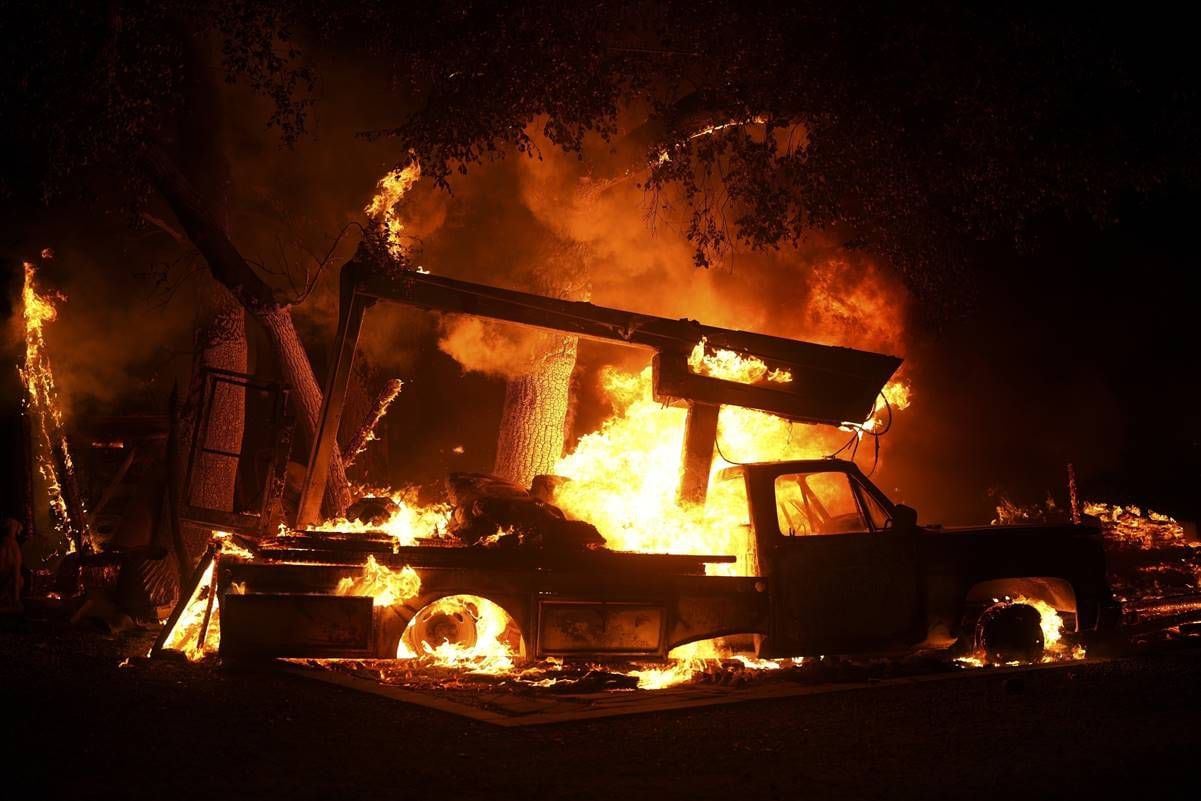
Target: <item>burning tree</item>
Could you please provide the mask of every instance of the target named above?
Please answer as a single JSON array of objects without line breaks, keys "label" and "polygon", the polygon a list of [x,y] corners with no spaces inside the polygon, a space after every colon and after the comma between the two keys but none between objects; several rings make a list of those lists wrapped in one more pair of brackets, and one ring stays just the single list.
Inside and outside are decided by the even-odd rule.
[{"label": "burning tree", "polygon": [[[535,4],[419,10],[364,4],[309,3],[287,10],[233,0],[205,2],[85,7],[57,14],[15,7],[5,28],[21,31],[0,84],[0,113],[19,124],[7,126],[2,189],[16,206],[117,177],[137,206],[200,253],[217,284],[198,363],[242,369],[246,315],[264,330],[283,377],[294,389],[302,430],[313,431],[322,394],[293,319],[290,298],[239,248],[230,232],[223,200],[236,191],[217,132],[223,119],[215,88],[223,79],[238,82],[269,104],[267,123],[293,144],[309,130],[318,85],[359,90],[340,65],[360,62],[393,81],[378,97],[401,121],[365,132],[367,139],[396,144],[401,165],[416,159],[428,181],[449,188],[456,175],[512,152],[538,158],[546,146],[581,155],[586,139],[607,141],[618,157],[590,166],[591,187],[634,182],[650,190],[652,217],[683,209],[683,226],[701,266],[727,255],[733,245],[766,249],[819,233],[890,260],[921,290],[956,272],[955,247],[966,239],[1020,233],[1030,218],[1051,209],[1107,220],[1121,191],[1148,190],[1172,175],[1195,176],[1197,119],[1168,66],[1189,48],[1156,47],[1161,64],[1144,64],[1135,47],[1146,33],[1096,9],[1093,23],[1121,33],[1100,46],[1068,17],[1032,17],[1011,10],[979,12],[951,4],[887,13],[820,2],[767,11],[722,4]],[[523,481],[558,458],[574,344],[549,341],[536,369],[509,382],[498,470]],[[344,472],[337,458],[332,462],[328,510],[339,511],[348,500]],[[232,399],[221,416],[231,444],[238,439],[238,403]],[[229,495],[227,478],[211,483],[215,498]]]}]

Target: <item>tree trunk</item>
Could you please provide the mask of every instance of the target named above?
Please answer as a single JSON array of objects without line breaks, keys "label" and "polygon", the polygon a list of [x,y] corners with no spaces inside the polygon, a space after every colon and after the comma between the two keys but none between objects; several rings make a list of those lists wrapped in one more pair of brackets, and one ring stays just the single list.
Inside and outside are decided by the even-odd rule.
[{"label": "tree trunk", "polygon": [[571,336],[537,334],[547,342],[544,354],[529,373],[508,382],[503,406],[494,471],[500,477],[529,488],[535,475],[552,473],[563,453],[569,404],[570,382],[576,359],[578,338]]},{"label": "tree trunk", "polygon": [[[204,369],[211,369],[245,373],[248,368],[245,310],[222,285],[206,281],[202,286],[200,300],[201,322],[196,333],[192,381],[181,416],[178,476],[185,477],[197,416],[202,413],[204,388],[201,382]],[[191,479],[191,487],[179,488],[188,495],[180,500],[205,508],[233,511],[238,464],[229,458],[211,455],[197,456]],[[210,407],[205,447],[230,453],[241,452],[245,421],[245,390],[223,384],[218,386]],[[194,561],[206,547],[210,535],[207,527],[185,526],[183,532],[189,558]]]},{"label": "tree trunk", "polygon": [[[286,381],[290,384],[303,429],[311,442],[315,438],[323,399],[322,392],[295,328],[289,306],[275,306],[255,312],[256,318],[266,330]],[[329,516],[341,516],[350,502],[350,492],[340,451],[336,447],[331,453],[325,500],[325,513]]]},{"label": "tree trunk", "polygon": [[[537,338],[536,357],[527,372],[508,381],[501,419],[494,473],[522,486],[529,487],[535,475],[552,473],[563,453],[570,406],[570,383],[576,362],[578,337],[540,332],[529,335]],[[549,240],[545,258],[537,260],[535,269],[525,282],[534,291],[552,297],[576,299],[585,296],[584,267],[587,251],[583,245],[548,232]]]},{"label": "tree trunk", "polygon": [[[302,431],[311,440],[315,437],[322,400],[322,393],[292,320],[289,306],[277,302],[270,287],[250,268],[219,222],[208,210],[192,185],[166,153],[157,147],[149,146],[143,154],[143,163],[156,188],[166,201],[188,237],[205,259],[213,275],[265,329],[280,367],[282,378],[291,386],[298,410],[298,421]],[[341,516],[349,502],[350,493],[340,454],[336,452],[331,455],[325,498],[325,515]]]}]

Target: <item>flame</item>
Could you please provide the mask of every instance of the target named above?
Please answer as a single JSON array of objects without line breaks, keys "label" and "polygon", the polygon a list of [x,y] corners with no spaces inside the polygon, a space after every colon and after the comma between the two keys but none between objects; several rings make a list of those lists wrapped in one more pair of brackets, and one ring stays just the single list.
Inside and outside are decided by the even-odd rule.
[{"label": "flame", "polygon": [[[179,616],[163,642],[162,649],[182,652],[189,661],[198,661],[208,654],[215,652],[219,641],[219,614],[215,599],[210,608],[210,594],[215,591],[214,580],[216,559],[209,563]],[[207,614],[209,621],[203,640],[200,635]]]},{"label": "flame", "polygon": [[[313,530],[368,533],[383,533],[393,538],[395,548],[417,545],[420,539],[435,539],[445,537],[453,509],[447,504],[420,505],[416,499],[416,492],[410,489],[378,493],[388,496],[397,508],[386,521],[376,524],[359,520],[352,521],[344,518],[325,521]],[[360,496],[377,493],[370,491],[361,491]]]},{"label": "flame", "polygon": [[794,379],[791,371],[784,369],[769,369],[762,360],[754,356],[747,356],[728,349],[708,349],[706,338],[702,338],[693,348],[688,359],[688,366],[693,373],[748,384],[755,384],[764,382],[789,383]]},{"label": "flame", "polygon": [[365,213],[376,223],[386,244],[388,252],[394,259],[401,260],[408,251],[408,246],[404,237],[405,226],[398,211],[398,204],[420,177],[421,172],[419,163],[414,162],[404,168],[393,170],[386,174],[378,181],[375,194],[364,208]]},{"label": "flame", "polygon": [[[678,499],[686,409],[658,404],[652,396],[650,367],[635,375],[609,367],[601,373],[602,388],[617,411],[595,432],[581,437],[574,451],[559,461],[555,473],[573,479],[557,487],[553,501],[570,516],[596,524],[611,549],[643,552],[733,555],[739,560],[733,565],[710,565],[711,573],[751,575],[756,567],[750,561],[749,519],[744,487],[740,480],[716,480],[717,472],[733,464],[719,455],[711,467],[709,492],[704,504],[681,504]],[[835,430],[796,424],[766,413],[739,407],[723,407],[719,414],[718,441],[723,454],[739,461],[820,458],[841,444],[842,436]]]},{"label": "flame", "polygon": [[912,400],[911,386],[907,378],[898,376],[893,378],[886,384],[877,397],[872,411],[867,420],[860,424],[844,424],[844,428],[849,428],[855,431],[861,437],[864,432],[871,433],[884,431],[890,423],[890,415],[895,412],[909,407]]},{"label": "flame", "polygon": [[[217,589],[214,580],[219,557],[251,560],[255,555],[233,541],[231,532],[213,530],[210,539],[217,547],[213,558],[208,564],[172,627],[163,640],[162,649],[182,652],[189,661],[199,661],[206,656],[216,653],[220,643],[220,604],[212,595]],[[245,586],[234,584],[229,590],[236,594],[244,594]],[[205,626],[206,615],[209,621]]]},{"label": "flame", "polygon": [[66,300],[61,294],[39,293],[35,285],[36,267],[25,261],[22,295],[25,351],[23,364],[18,371],[27,393],[26,405],[33,423],[35,459],[39,474],[46,483],[53,526],[66,542],[66,554],[77,551],[72,526],[83,526],[83,521],[73,521],[65,494],[65,483],[74,472],[74,466],[65,432],[54,376],[44,337],[45,325],[56,320],[58,314],[55,301]]},{"label": "flame", "polygon": [[[503,608],[485,598],[468,595],[457,595],[439,599],[422,610],[413,618],[401,639],[396,656],[400,659],[420,659],[441,667],[465,669],[474,673],[497,675],[513,672],[520,649],[520,637],[511,618]],[[440,616],[467,621],[474,633],[471,643],[451,642],[444,637],[441,642],[431,642],[438,630],[428,633],[426,638],[419,637],[417,630],[421,620],[435,619]]]},{"label": "flame", "polygon": [[1119,541],[1146,548],[1185,545],[1199,546],[1186,540],[1183,527],[1172,517],[1132,505],[1126,506],[1087,501],[1083,504],[1085,514],[1097,517],[1105,528],[1107,535]]},{"label": "flame", "polygon": [[375,607],[390,606],[416,598],[420,592],[421,584],[420,578],[412,567],[407,565],[397,572],[387,566],[379,564],[373,555],[369,555],[359,576],[342,578],[334,591],[337,596],[371,596]]}]

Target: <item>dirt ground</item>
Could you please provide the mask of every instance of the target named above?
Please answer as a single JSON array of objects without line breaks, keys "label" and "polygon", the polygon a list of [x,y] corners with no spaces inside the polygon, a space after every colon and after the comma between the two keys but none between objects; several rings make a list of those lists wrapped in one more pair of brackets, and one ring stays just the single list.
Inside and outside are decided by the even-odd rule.
[{"label": "dirt ground", "polygon": [[560,725],[506,729],[290,676],[140,659],[148,634],[119,637],[29,625],[0,634],[0,698],[7,727],[5,798],[73,798],[499,799],[923,798],[1149,797],[1196,797],[1201,783],[1201,650],[1195,649],[1006,677],[984,671],[967,678]]}]

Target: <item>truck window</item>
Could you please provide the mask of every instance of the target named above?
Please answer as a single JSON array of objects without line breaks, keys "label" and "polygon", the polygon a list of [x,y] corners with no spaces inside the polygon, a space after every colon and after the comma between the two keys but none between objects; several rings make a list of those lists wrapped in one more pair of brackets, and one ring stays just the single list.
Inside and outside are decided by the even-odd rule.
[{"label": "truck window", "polygon": [[863,507],[870,521],[872,529],[876,531],[880,531],[884,530],[888,527],[891,516],[885,508],[877,501],[875,497],[860,485],[859,494],[863,503]]},{"label": "truck window", "polygon": [[776,507],[780,533],[790,535],[833,534],[868,531],[848,475],[837,471],[783,474],[775,478]]}]

